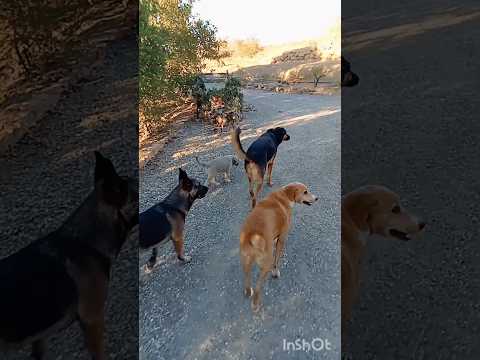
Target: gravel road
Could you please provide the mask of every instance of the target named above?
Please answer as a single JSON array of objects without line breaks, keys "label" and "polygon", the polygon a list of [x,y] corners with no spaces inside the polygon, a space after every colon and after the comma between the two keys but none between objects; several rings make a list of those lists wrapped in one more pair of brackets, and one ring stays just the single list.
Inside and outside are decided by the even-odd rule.
[{"label": "gravel road", "polygon": [[[138,177],[137,88],[138,54],[136,38],[114,42],[108,49],[105,61],[92,76],[94,80],[77,85],[74,89],[65,90],[59,102],[38,125],[31,129],[31,136],[26,137],[14,146],[11,153],[0,156],[0,258],[10,255],[35,240],[58,228],[86,197],[93,188],[94,164],[93,150],[98,150],[111,159],[120,174]],[[133,240],[127,242],[112,270],[112,278],[107,309],[106,339],[107,349],[112,359],[136,359],[138,355],[137,341],[138,327],[137,309],[138,304],[137,243]],[[89,359],[78,324],[74,325],[50,337],[46,359]],[[29,360],[30,347],[0,354],[2,360]]]},{"label": "gravel road", "polygon": [[369,243],[362,288],[350,331],[351,351],[355,360],[480,359],[480,346],[478,341],[480,277],[479,222],[478,212],[479,196],[480,148],[478,144],[480,103],[478,93],[480,85],[480,70],[478,63],[480,52],[480,9],[478,1],[424,0],[409,0],[394,2],[372,0],[364,2],[346,0],[342,4],[342,23],[343,51],[360,77],[360,86],[342,91],[342,186],[344,192],[368,183],[381,183],[401,194],[406,206],[426,220],[428,224],[423,239],[406,243],[394,242],[374,237]]},{"label": "gravel road", "polygon": [[[242,164],[234,170],[233,182],[213,190],[203,199],[196,203],[187,217],[186,232],[186,253],[193,257],[192,262],[182,266],[176,262],[171,243],[160,249],[159,265],[147,276],[140,267],[140,360],[243,359],[338,359],[340,339],[339,207],[340,181],[340,97],[276,94],[251,90],[245,90],[245,101],[255,106],[256,111],[247,113],[242,123],[242,143],[247,147],[259,131],[276,126],[285,126],[292,139],[280,146],[273,174],[274,189],[293,181],[303,181],[320,199],[313,207],[296,207],[281,269],[282,277],[278,280],[269,279],[265,286],[264,306],[259,315],[252,315],[249,301],[243,297],[241,283],[242,275],[239,262],[238,247],[240,226],[249,209],[247,181]],[[161,200],[177,184],[177,167],[182,166],[190,174],[205,181],[206,175],[193,159],[195,155],[207,159],[232,152],[228,134],[219,135],[199,123],[188,123],[180,130],[176,139],[165,147],[164,151],[151,160],[140,174],[140,211],[144,210]],[[317,338],[331,342],[331,350],[315,351],[283,351],[283,340],[292,341],[299,339],[311,340]],[[140,266],[145,263],[149,253],[142,253],[140,257]],[[272,190],[265,186],[262,196]]]}]

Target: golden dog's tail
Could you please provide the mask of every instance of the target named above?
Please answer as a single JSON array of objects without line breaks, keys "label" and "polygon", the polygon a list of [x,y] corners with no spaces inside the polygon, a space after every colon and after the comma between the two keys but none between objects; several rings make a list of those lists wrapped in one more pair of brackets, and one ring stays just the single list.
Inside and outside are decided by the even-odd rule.
[{"label": "golden dog's tail", "polygon": [[244,160],[249,160],[245,151],[244,150],[240,141],[240,136],[241,130],[239,127],[235,127],[231,132],[231,141],[236,154],[237,154],[238,158]]},{"label": "golden dog's tail", "polygon": [[262,236],[257,234],[254,234],[250,239],[250,244],[251,244],[253,248],[264,250],[265,242]]},{"label": "golden dog's tail", "polygon": [[240,235],[240,239],[241,249],[245,251],[250,252],[252,248],[255,249],[264,250],[265,245],[265,241],[261,235],[253,233],[254,234],[246,234],[242,232]]}]

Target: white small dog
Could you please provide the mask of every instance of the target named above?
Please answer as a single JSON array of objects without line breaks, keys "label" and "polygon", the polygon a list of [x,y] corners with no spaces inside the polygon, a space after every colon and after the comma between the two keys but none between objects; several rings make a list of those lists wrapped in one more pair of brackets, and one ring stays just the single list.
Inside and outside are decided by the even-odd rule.
[{"label": "white small dog", "polygon": [[201,162],[196,156],[195,158],[198,164],[203,167],[208,169],[207,185],[212,184],[217,185],[221,184],[216,181],[216,175],[223,174],[226,182],[231,182],[231,174],[232,166],[238,166],[239,162],[233,155],[227,155],[211,160],[206,163]]}]

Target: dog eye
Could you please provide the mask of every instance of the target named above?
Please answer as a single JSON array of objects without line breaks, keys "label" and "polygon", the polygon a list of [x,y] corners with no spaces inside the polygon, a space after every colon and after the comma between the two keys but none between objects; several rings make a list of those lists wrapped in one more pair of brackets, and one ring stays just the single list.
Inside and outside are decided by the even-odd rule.
[{"label": "dog eye", "polygon": [[400,213],[401,211],[401,210],[400,206],[397,205],[393,207],[392,210],[393,213]]},{"label": "dog eye", "polygon": [[307,195],[308,193],[307,189],[306,191],[305,189],[304,194]]}]

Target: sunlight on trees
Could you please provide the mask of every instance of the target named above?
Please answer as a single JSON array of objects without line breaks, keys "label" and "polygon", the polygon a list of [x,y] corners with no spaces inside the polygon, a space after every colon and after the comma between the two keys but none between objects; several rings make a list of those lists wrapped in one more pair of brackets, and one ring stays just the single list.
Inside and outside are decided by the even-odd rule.
[{"label": "sunlight on trees", "polygon": [[206,60],[220,60],[224,55],[225,44],[216,37],[217,29],[209,22],[192,16],[192,1],[170,0],[140,0],[139,57],[140,79],[139,78],[140,104],[146,118],[151,117],[153,108],[161,111],[163,106],[167,108],[178,104],[185,96],[196,75],[203,69]]}]

